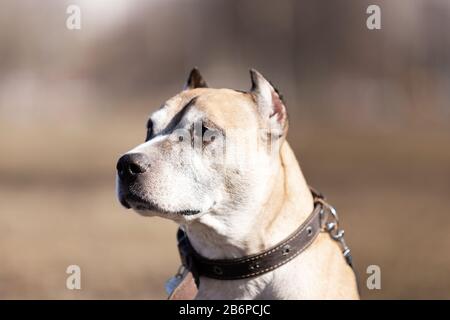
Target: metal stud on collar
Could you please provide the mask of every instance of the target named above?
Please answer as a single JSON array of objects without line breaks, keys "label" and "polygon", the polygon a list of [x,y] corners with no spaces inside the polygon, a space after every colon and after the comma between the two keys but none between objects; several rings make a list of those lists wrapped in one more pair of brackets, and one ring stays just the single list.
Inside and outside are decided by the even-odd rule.
[{"label": "metal stud on collar", "polygon": [[287,244],[287,245],[284,246],[282,251],[282,255],[286,255],[290,253],[291,249],[291,246]]},{"label": "metal stud on collar", "polygon": [[256,270],[260,268],[260,265],[257,263],[251,265],[250,264],[249,269],[252,271]]},{"label": "metal stud on collar", "polygon": [[214,266],[213,268],[213,272],[218,275],[222,275],[223,273],[223,272],[222,268],[218,266]]}]

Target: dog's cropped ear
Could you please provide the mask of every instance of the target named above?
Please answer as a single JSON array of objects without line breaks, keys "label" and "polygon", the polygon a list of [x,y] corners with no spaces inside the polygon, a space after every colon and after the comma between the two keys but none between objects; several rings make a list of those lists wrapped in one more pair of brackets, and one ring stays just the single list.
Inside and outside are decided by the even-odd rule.
[{"label": "dog's cropped ear", "polygon": [[253,69],[250,69],[250,73],[252,84],[251,93],[253,96],[257,105],[258,111],[262,118],[266,120],[271,128],[276,130],[282,134],[286,133],[287,127],[287,110],[278,91],[272,86],[270,82],[263,77],[259,72]]},{"label": "dog's cropped ear", "polygon": [[188,90],[198,88],[204,88],[208,87],[207,83],[206,82],[196,67],[194,67],[191,71],[184,87],[184,90]]}]

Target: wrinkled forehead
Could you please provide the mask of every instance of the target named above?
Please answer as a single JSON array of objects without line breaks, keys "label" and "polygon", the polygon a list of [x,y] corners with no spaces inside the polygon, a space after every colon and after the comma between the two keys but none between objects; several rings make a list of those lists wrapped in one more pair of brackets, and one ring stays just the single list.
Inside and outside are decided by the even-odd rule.
[{"label": "wrinkled forehead", "polygon": [[222,128],[242,128],[252,126],[257,126],[257,118],[256,107],[250,94],[228,89],[221,89],[199,88],[191,90],[184,91],[168,100],[159,110],[152,114],[150,118],[156,131],[164,129],[176,117],[187,119],[192,121],[203,120],[207,120],[212,122]]}]

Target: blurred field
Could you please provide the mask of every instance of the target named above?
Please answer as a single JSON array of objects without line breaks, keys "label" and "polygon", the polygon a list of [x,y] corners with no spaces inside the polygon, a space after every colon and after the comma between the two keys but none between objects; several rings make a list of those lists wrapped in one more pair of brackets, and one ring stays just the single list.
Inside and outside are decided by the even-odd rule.
[{"label": "blurred field", "polygon": [[[120,115],[87,119],[74,129],[55,123],[39,126],[14,127],[2,122],[0,133],[3,138],[1,142],[0,175],[0,258],[0,298],[121,298],[153,299],[165,297],[163,286],[166,279],[178,268],[178,257],[175,246],[175,224],[156,218],[143,218],[120,207],[114,194],[114,167],[118,155],[143,139],[146,114],[137,112],[132,116]],[[290,136],[308,181],[324,192],[340,212],[354,256],[360,281],[364,289],[366,267],[371,264],[381,265],[382,274],[382,291],[362,291],[362,298],[450,298],[449,257],[450,235],[448,231],[450,200],[450,149],[450,134],[443,132],[412,132],[407,136],[390,133],[374,135],[363,131],[326,127],[318,123],[304,124],[292,122]],[[65,269],[71,263],[82,267],[82,291],[70,291],[65,288]]]},{"label": "blurred field", "polygon": [[[260,71],[280,89],[286,99],[291,122],[289,140],[297,155],[309,183],[324,193],[340,212],[347,240],[353,250],[363,298],[450,298],[450,129],[450,2],[442,0],[376,1],[382,12],[380,30],[369,30],[366,25],[368,0],[317,1],[203,0],[164,1],[160,0],[49,0],[42,2],[27,0],[3,0],[0,12],[0,298],[64,298],[133,298],[140,299],[165,298],[163,283],[178,267],[174,224],[160,219],[145,219],[120,207],[115,196],[115,164],[119,155],[144,139],[144,126],[148,113],[181,88],[190,69],[197,65],[211,86],[247,89],[251,85],[247,70],[252,67]],[[65,286],[67,265],[78,264],[82,270],[82,291],[68,291]],[[382,273],[382,291],[365,290],[366,268],[372,264],[380,265]],[[79,5],[82,19],[81,30],[66,29],[68,4]]]}]

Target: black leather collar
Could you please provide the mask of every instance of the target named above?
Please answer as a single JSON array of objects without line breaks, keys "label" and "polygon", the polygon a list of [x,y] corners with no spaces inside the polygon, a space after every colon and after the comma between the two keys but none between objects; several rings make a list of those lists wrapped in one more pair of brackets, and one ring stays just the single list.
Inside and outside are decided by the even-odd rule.
[{"label": "black leather collar", "polygon": [[271,271],[285,264],[296,257],[308,247],[325,227],[325,222],[323,218],[324,210],[326,203],[323,196],[319,193],[311,189],[314,199],[314,209],[302,225],[286,239],[274,246],[260,253],[239,258],[231,259],[209,259],[202,256],[194,250],[185,232],[180,228],[177,233],[178,243],[178,248],[183,266],[193,274],[195,281],[198,287],[200,276],[223,280],[234,280],[254,277]]}]

